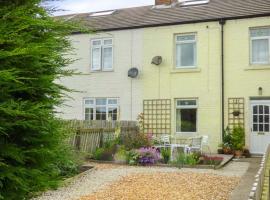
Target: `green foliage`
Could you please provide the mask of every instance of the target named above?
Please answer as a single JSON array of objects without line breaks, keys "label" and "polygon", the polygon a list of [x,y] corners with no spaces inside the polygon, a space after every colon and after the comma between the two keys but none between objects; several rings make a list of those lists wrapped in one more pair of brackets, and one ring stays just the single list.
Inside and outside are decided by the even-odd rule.
[{"label": "green foliage", "polygon": [[113,153],[114,153],[112,148],[100,148],[96,149],[96,150],[93,155],[93,159],[97,160],[112,161],[113,159]]},{"label": "green foliage", "polygon": [[164,163],[168,164],[166,163],[168,163],[170,159],[171,153],[169,148],[162,148],[161,153]]},{"label": "green foliage", "polygon": [[176,162],[177,164],[186,165],[195,165],[199,163],[200,154],[198,153],[184,154],[186,153],[181,153],[179,154],[178,154]]},{"label": "green foliage", "polygon": [[243,128],[239,126],[238,127],[234,127],[232,131],[231,138],[232,136],[232,146],[234,150],[243,150],[243,149],[245,145],[245,133],[244,128]]},{"label": "green foliage", "polygon": [[77,163],[71,150],[65,145],[68,135],[63,128],[63,123],[58,120],[55,116],[55,107],[60,106],[68,89],[59,84],[55,80],[64,76],[70,75],[74,72],[65,69],[66,66],[72,62],[66,55],[72,50],[70,43],[66,36],[74,30],[74,26],[52,18],[48,16],[45,10],[39,6],[40,0],[9,0],[11,1],[0,1],[0,89],[1,93],[0,98],[0,193],[2,198],[10,200],[28,199],[36,193],[34,192],[45,190],[49,188],[55,188],[62,176],[69,176],[77,171]]},{"label": "green foliage", "polygon": [[127,152],[126,156],[126,160],[128,164],[133,165],[137,165],[139,161],[140,154],[135,150],[131,150]]},{"label": "green foliage", "polygon": [[138,133],[134,134],[129,134],[121,135],[120,142],[121,144],[125,146],[127,150],[136,149],[143,147],[150,147],[152,144],[151,138],[147,135],[143,133]]},{"label": "green foliage", "polygon": [[223,147],[230,148],[232,148],[232,136],[229,128],[227,127],[225,131],[224,129],[224,136],[223,143]]},{"label": "green foliage", "polygon": [[114,156],[114,160],[117,162],[124,162],[122,163],[126,162],[127,158],[127,151],[125,150],[125,146],[120,146],[116,152]]}]

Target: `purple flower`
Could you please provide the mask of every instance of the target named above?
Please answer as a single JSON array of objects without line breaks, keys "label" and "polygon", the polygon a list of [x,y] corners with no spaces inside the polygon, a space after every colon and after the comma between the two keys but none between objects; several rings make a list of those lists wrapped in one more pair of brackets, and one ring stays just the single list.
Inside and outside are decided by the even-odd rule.
[{"label": "purple flower", "polygon": [[139,155],[139,163],[144,164],[142,165],[149,164],[155,164],[158,160],[162,159],[161,158],[159,150],[153,147],[143,147],[137,150],[137,151]]}]

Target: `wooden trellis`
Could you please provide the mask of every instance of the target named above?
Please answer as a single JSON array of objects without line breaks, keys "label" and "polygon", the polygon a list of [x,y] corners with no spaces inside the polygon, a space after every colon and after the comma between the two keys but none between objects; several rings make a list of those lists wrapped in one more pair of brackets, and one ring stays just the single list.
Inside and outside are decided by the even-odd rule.
[{"label": "wooden trellis", "polygon": [[231,130],[234,126],[240,126],[244,127],[245,119],[245,102],[244,98],[229,98],[228,101],[228,126]]},{"label": "wooden trellis", "polygon": [[144,114],[143,127],[144,133],[151,133],[157,136],[157,135],[164,134],[171,134],[171,100],[169,99],[154,99],[150,100],[144,100],[143,103],[143,116]]}]

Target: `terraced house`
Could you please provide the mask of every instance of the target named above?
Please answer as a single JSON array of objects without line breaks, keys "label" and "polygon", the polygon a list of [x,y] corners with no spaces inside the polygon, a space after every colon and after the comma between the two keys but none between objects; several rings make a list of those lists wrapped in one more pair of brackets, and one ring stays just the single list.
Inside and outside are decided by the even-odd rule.
[{"label": "terraced house", "polygon": [[231,127],[239,124],[244,126],[246,131],[246,144],[252,153],[262,153],[270,141],[270,36],[270,0],[264,0],[156,0],[156,5],[65,16],[68,20],[76,19],[84,22],[96,31],[94,34],[75,34],[71,36],[77,55],[80,59],[69,67],[77,69],[85,74],[61,80],[66,86],[83,92],[72,94],[73,99],[66,102],[69,106],[61,109],[63,118],[73,118],[89,120],[135,120],[139,113],[144,113],[144,131],[159,134],[171,134],[180,137],[189,137],[199,135],[208,135],[211,147],[214,151],[222,140],[223,131],[227,126]]}]

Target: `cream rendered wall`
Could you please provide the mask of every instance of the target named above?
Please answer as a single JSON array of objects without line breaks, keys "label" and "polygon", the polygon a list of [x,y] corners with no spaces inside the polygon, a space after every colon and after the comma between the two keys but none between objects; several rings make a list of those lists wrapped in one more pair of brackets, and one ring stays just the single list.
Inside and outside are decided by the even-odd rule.
[{"label": "cream rendered wall", "polygon": [[[250,143],[249,137],[251,128],[250,123],[250,97],[259,97],[258,93],[258,88],[261,87],[263,88],[263,95],[261,97],[270,97],[270,65],[250,65],[250,46],[249,29],[255,27],[266,26],[270,26],[270,17],[261,17],[263,18],[258,18],[237,20],[227,21],[224,28],[225,34],[225,92],[226,100],[225,104],[226,106],[225,110],[227,111],[227,99],[230,97],[245,97],[245,117],[246,139],[246,143],[248,147]],[[225,119],[228,119],[227,114]]]},{"label": "cream rendered wall", "polygon": [[[197,135],[208,135],[211,149],[215,150],[221,141],[221,100],[220,96],[221,80],[221,58],[220,54],[221,42],[220,26],[218,22],[211,22],[207,23],[203,23],[182,25],[151,28],[144,29],[144,49],[143,92],[143,98],[146,99],[171,99],[172,103],[172,112],[171,116],[172,120],[172,134],[175,135],[175,99],[180,98],[198,98],[198,115],[197,119],[198,123],[197,130],[197,134],[193,135],[184,135],[178,134],[179,137],[189,137]],[[197,33],[197,69],[183,70],[176,70],[174,65],[175,45],[174,40],[175,34],[180,34],[183,33]],[[159,66],[151,65],[151,59],[158,55],[163,57],[163,63]]]},{"label": "cream rendered wall", "polygon": [[[79,72],[83,73],[83,75],[76,75],[62,79],[61,78],[61,83],[69,88],[70,88],[81,92],[75,92],[68,94],[73,99],[66,99],[65,104],[69,106],[63,106],[57,110],[61,112],[60,116],[65,119],[84,119],[83,98],[88,97],[118,97],[120,100],[120,120],[136,120],[137,115],[142,111],[142,92],[141,76],[131,80],[127,75],[128,70],[132,67],[137,67],[141,73],[142,69],[142,30],[128,30],[124,31],[117,31],[92,34],[80,34],[72,35],[70,38],[75,49],[75,55],[71,56],[79,59],[68,68],[75,69]],[[90,42],[91,38],[103,38],[105,37],[109,37],[113,38],[113,72],[91,72],[90,65]]]}]

